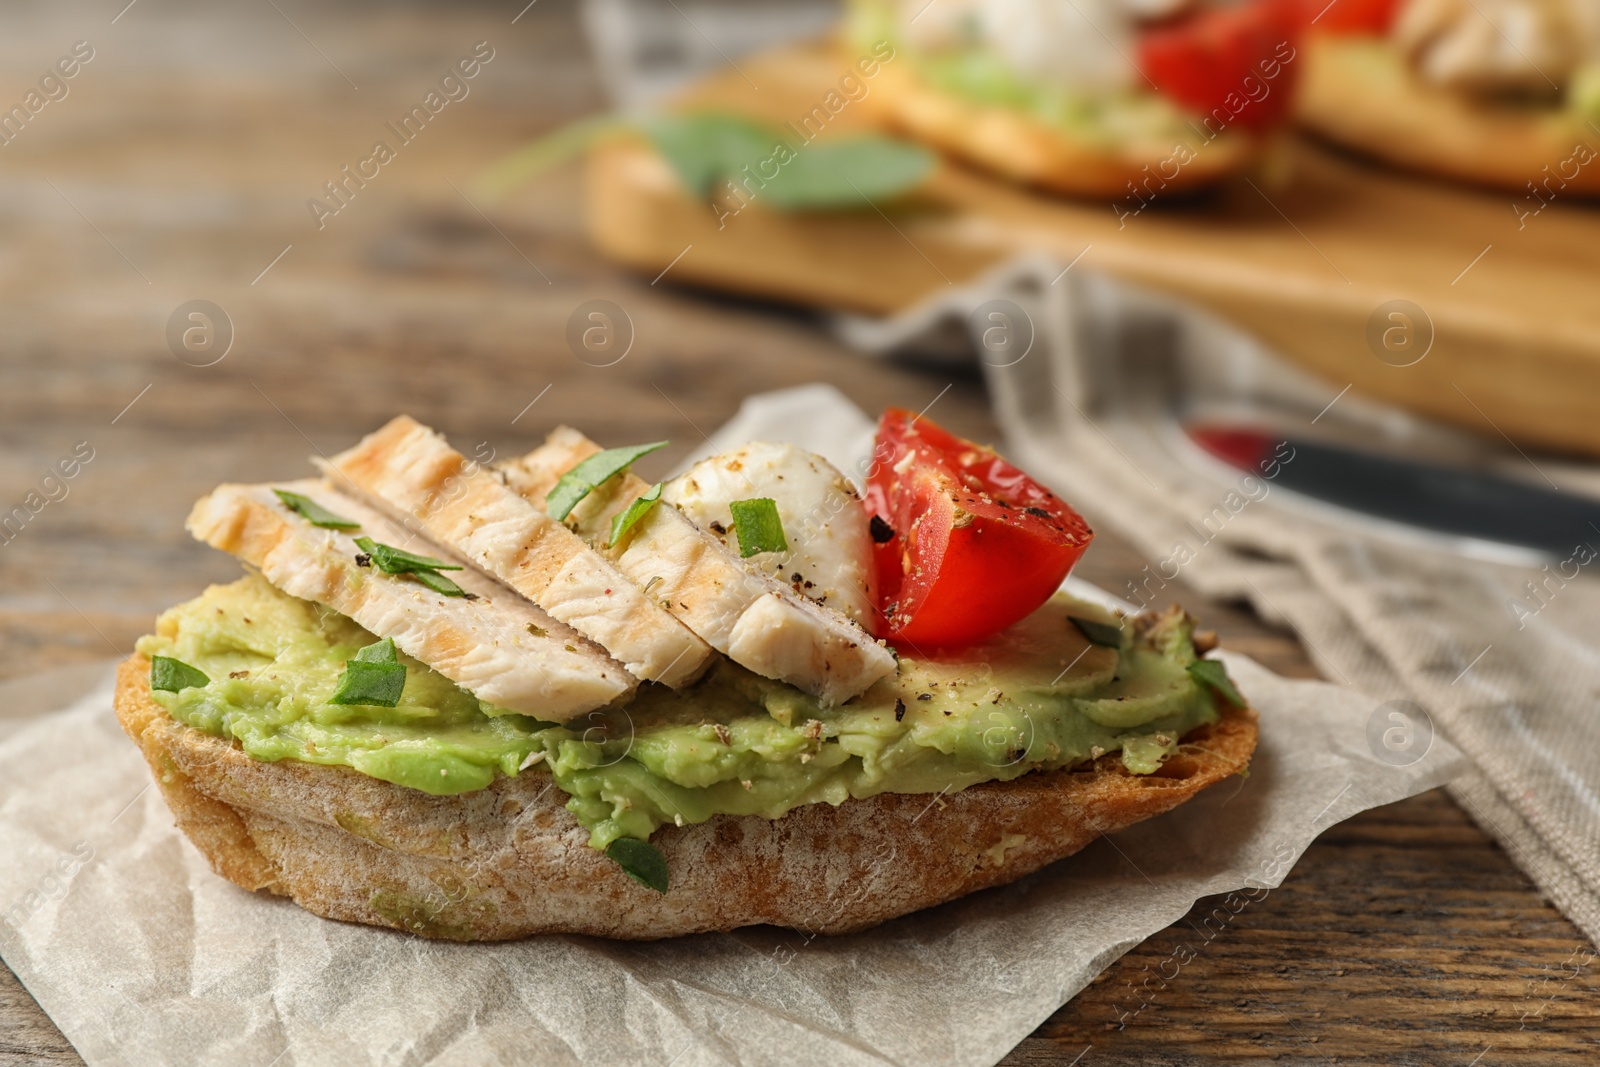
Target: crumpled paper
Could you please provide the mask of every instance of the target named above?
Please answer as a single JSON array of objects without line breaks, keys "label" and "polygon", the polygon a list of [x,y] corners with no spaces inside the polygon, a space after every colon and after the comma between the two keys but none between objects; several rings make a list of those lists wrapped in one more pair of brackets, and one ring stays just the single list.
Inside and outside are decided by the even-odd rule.
[{"label": "crumpled paper", "polygon": [[[1456,774],[1462,759],[1443,738],[1423,739],[1402,755],[1378,737],[1391,726],[1371,700],[1332,685],[1279,678],[1243,656],[1225,655],[1229,670],[1261,714],[1261,742],[1249,775],[1219,785],[1176,811],[1121,832],[1031,877],[853,935],[832,939],[767,928],[641,944],[565,935],[498,944],[444,944],[314,917],[285,900],[249,894],[221,880],[176,830],[135,746],[121,733],[110,708],[110,666],[80,668],[0,686],[0,953],[89,1064],[337,1065],[521,1062],[548,1064],[992,1064],[1123,953],[1186,914],[1198,897],[1240,890],[1229,910],[1277,885],[1320,831],[1358,812],[1433,788]],[[843,466],[856,463],[869,421],[834,390],[810,386],[752,399],[711,448],[759,435],[817,447]],[[1186,947],[1202,953],[1215,928],[1203,921]]]}]

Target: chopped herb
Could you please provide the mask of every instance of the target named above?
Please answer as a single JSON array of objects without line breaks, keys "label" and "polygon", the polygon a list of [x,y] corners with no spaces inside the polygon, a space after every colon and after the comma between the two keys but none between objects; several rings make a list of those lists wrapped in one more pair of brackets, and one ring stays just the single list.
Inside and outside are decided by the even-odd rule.
[{"label": "chopped herb", "polygon": [[362,648],[346,664],[346,671],[337,690],[329,700],[329,704],[375,706],[391,708],[397,706],[405,685],[407,668],[399,662],[393,639],[387,639]]},{"label": "chopped herb", "polygon": [[460,597],[469,600],[477,600],[478,596],[465,590],[449,578],[435,571],[427,570],[420,570],[409,573],[411,578],[432,590],[445,596],[454,597]]},{"label": "chopped herb", "polygon": [[650,489],[636,499],[623,511],[613,517],[610,538],[610,545],[615,546],[621,543],[622,538],[659,502],[663,486],[659,481]]},{"label": "chopped herb", "polygon": [[531,635],[538,638],[542,638],[548,636],[548,631],[544,628],[535,624],[531,623],[527,625],[527,632]]},{"label": "chopped herb", "polygon": [[618,864],[630,878],[642,885],[662,893],[667,891],[669,884],[669,874],[665,859],[659,850],[645,841],[622,836],[606,848],[606,855]]},{"label": "chopped herb", "polygon": [[462,570],[464,566],[431,557],[415,554],[402,549],[376,542],[367,537],[358,537],[355,542],[383,572],[391,574],[425,571]]},{"label": "chopped herb", "polygon": [[649,444],[604,450],[589,456],[563,475],[546,496],[546,509],[549,516],[559,521],[565,520],[573,508],[592,491],[607,480],[623,471],[640,458],[665,446],[668,442],[660,441]]},{"label": "chopped herb", "polygon": [[357,652],[354,659],[361,662],[391,664],[398,663],[397,649],[392,638],[386,638],[379,642],[364,647]]},{"label": "chopped herb", "polygon": [[769,497],[731,502],[730,507],[739,544],[741,559],[765,552],[786,551],[788,547],[775,501]]},{"label": "chopped herb", "polygon": [[906,710],[906,705],[903,699],[897,698],[896,700],[894,714],[896,722],[902,721]]},{"label": "chopped herb", "polygon": [[1189,665],[1186,670],[1196,681],[1210,688],[1235,707],[1243,708],[1248,705],[1228,675],[1225,667],[1220,661],[1211,659],[1201,659]]},{"label": "chopped herb", "polygon": [[1068,620],[1091,644],[1113,648],[1120,648],[1122,644],[1122,627],[1083,617],[1069,615]]},{"label": "chopped herb", "polygon": [[325,509],[305,495],[279,489],[272,490],[280,501],[316,527],[345,530],[359,529],[361,524],[337,515]]},{"label": "chopped herb", "polygon": [[872,540],[878,544],[885,544],[894,537],[894,531],[891,525],[879,515],[872,515],[869,524],[869,529]]},{"label": "chopped herb", "polygon": [[[445,596],[463,597],[469,600],[477,599],[477,595],[468,592],[439,572],[443,570],[464,570],[463,566],[438,559],[413,553],[374,541],[366,536],[354,540],[364,552],[356,558],[357,565],[373,564],[386,574],[408,575],[419,583]],[[362,555],[367,556],[367,563],[362,563]]]},{"label": "chopped herb", "polygon": [[151,657],[151,669],[150,684],[152,690],[166,691],[175,693],[191,687],[204,687],[210,683],[209,677],[196,668],[174,658],[157,655]]}]

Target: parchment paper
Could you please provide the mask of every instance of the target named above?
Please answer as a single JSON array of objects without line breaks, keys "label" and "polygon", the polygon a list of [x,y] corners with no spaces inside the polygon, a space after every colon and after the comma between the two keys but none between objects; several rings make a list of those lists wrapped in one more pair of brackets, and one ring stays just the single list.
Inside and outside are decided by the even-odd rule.
[{"label": "parchment paper", "polygon": [[[1242,656],[1228,655],[1228,669],[1261,714],[1261,744],[1249,776],[1222,784],[1171,814],[1125,830],[1027,879],[847,937],[826,940],[768,928],[644,944],[560,936],[492,946],[446,944],[316,918],[284,900],[248,894],[217,878],[174,827],[139,754],[111,715],[109,664],[0,686],[0,953],[90,1065],[220,1063],[247,1065],[491,1063],[588,1064],[993,1064],[1120,954],[1185,915],[1198,897],[1235,890],[1217,921],[1194,924],[1186,945],[1196,956],[1227,931],[1227,916],[1277,885],[1320,831],[1360,811],[1433,788],[1457,772],[1461,757],[1440,737],[1404,758],[1370,741],[1379,710],[1372,700],[1327,684],[1284,680]],[[712,447],[756,434],[806,443],[852,465],[869,422],[832,389],[812,387],[753,399]],[[1140,1025],[1132,995],[1110,1024]]]}]

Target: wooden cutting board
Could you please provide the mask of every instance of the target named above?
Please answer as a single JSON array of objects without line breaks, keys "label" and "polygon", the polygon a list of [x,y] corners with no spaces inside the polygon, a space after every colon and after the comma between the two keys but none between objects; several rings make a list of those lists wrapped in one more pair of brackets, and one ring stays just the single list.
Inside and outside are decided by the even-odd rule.
[{"label": "wooden cutting board", "polygon": [[[1118,217],[1139,203],[1074,202],[1032,191],[950,163],[943,164],[910,202],[883,210],[785,216],[754,202],[727,219],[682,192],[664,162],[641,143],[613,142],[593,150],[588,161],[587,225],[603,252],[652,276],[670,267],[668,279],[818,307],[890,315],[1025,250],[1038,250],[1098,270],[1189,299],[1214,310],[1329,382],[1330,397],[1345,387],[1478,432],[1556,451],[1600,456],[1600,209],[1557,199],[1536,215],[1519,219],[1535,203],[1394,173],[1301,139],[1285,146],[1286,177],[1270,183],[1258,175],[1190,201],[1157,199],[1137,215]],[[811,111],[848,68],[845,59],[826,44],[807,44],[765,54],[695,86],[681,99],[684,107],[742,112],[781,125]],[[1378,358],[1368,341],[1369,321],[1381,304],[1406,299],[1422,309],[1412,344],[1421,346],[1431,321],[1433,343],[1419,362],[1397,367],[1406,357]],[[869,96],[843,108],[824,136],[870,128],[875,121]]]}]

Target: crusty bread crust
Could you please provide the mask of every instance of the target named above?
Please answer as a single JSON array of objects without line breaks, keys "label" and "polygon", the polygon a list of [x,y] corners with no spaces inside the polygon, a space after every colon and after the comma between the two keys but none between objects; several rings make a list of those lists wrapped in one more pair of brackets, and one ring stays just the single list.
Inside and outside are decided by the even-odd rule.
[{"label": "crusty bread crust", "polygon": [[988,783],[944,796],[888,794],[840,805],[810,804],[777,819],[718,816],[701,825],[662,828],[652,839],[667,859],[673,886],[665,895],[636,884],[587,843],[587,833],[564,808],[565,796],[540,766],[471,794],[437,798],[340,767],[254,760],[237,746],[174,721],[149,695],[149,660],[137,653],[119,667],[114,705],[123,728],[140,746],[179,826],[221,876],[246,889],[285,895],[314,914],[455,940],[497,940],[560,932],[646,940],[764,923],[825,934],[847,933],[984,888],[1011,881],[1089,845],[1095,837],[1162,813],[1245,768],[1257,742],[1256,714],[1232,709],[1217,723],[1194,730],[1155,776],[1133,776],[1112,753],[1083,770],[1032,773],[1009,783]]},{"label": "crusty bread crust", "polygon": [[1525,194],[1532,182],[1544,200],[1554,195],[1600,196],[1600,165],[1573,163],[1575,146],[1596,144],[1593,134],[1578,117],[1563,108],[1497,107],[1479,102],[1465,94],[1427,85],[1412,76],[1397,48],[1370,41],[1318,34],[1309,40],[1297,110],[1302,125],[1330,141],[1408,169]]},{"label": "crusty bread crust", "polygon": [[946,152],[1018,182],[1074,196],[1121,198],[1129,194],[1129,182],[1149,196],[1145,183],[1158,175],[1162,193],[1175,193],[1206,187],[1251,165],[1260,156],[1266,141],[1241,129],[1226,130],[1204,145],[1185,137],[1186,146],[1195,154],[1169,177],[1162,165],[1174,155],[1176,144],[1153,145],[1143,150],[1115,153],[1068,135],[1017,110],[971,102],[927,84],[911,69],[896,66],[880,69],[872,94],[863,100],[884,122]]}]

